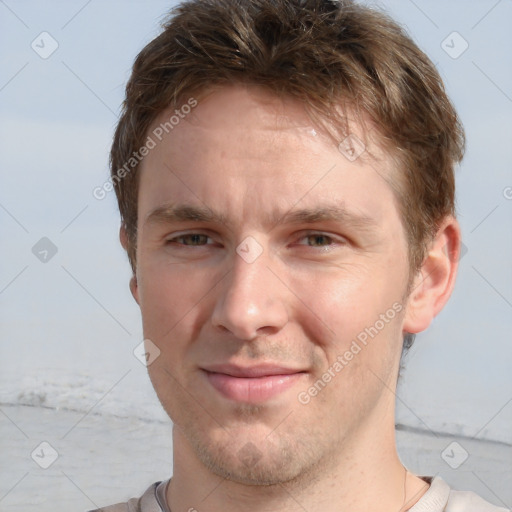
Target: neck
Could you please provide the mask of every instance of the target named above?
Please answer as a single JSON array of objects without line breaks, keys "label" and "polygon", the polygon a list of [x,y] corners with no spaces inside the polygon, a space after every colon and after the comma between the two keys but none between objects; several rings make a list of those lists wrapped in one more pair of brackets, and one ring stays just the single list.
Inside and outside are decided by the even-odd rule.
[{"label": "neck", "polygon": [[428,484],[405,470],[398,457],[395,442],[394,421],[387,421],[388,428],[383,428],[384,423],[372,421],[374,428],[362,428],[343,443],[343,447],[320,464],[293,481],[267,486],[248,485],[226,479],[211,472],[197,457],[182,431],[175,426],[173,434],[174,458],[174,473],[167,491],[167,501],[172,512],[201,512],[205,510],[212,512],[237,512],[242,509],[251,512],[304,512],[338,512],[342,511],[361,512],[378,509],[383,512],[405,512],[417,502],[428,488]]}]

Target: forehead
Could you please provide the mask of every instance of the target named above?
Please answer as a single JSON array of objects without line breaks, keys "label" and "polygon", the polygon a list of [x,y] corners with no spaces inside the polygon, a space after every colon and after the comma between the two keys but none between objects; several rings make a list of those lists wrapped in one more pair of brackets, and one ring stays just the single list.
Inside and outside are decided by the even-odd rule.
[{"label": "forehead", "polygon": [[[371,122],[369,118],[340,103],[329,115],[332,119],[328,120],[320,118],[313,121],[304,101],[285,95],[278,95],[272,91],[254,84],[236,83],[228,85],[224,84],[183,95],[176,105],[161,112],[151,126],[149,133],[157,131],[157,136],[169,139],[169,135],[174,134],[176,140],[200,134],[202,129],[217,133],[219,138],[224,137],[228,132],[231,140],[243,139],[245,135],[253,137],[255,131],[265,132],[278,143],[280,135],[291,137],[321,140],[327,145],[348,149],[362,150],[362,160],[371,157],[382,166],[389,155],[387,149],[383,149],[382,138]],[[189,108],[189,104],[194,104],[194,108]]]},{"label": "forehead", "polygon": [[[313,204],[321,194],[331,204],[337,200],[335,191],[346,192],[344,202],[349,202],[356,189],[366,188],[366,197],[359,197],[359,205],[375,203],[373,207],[374,213],[378,213],[379,197],[389,200],[389,182],[393,175],[392,160],[379,146],[376,132],[357,124],[353,117],[347,116],[348,132],[342,133],[338,142],[321,126],[313,122],[303,104],[291,98],[279,97],[260,87],[248,85],[229,85],[207,91],[183,99],[181,105],[196,105],[192,108],[172,107],[161,113],[147,133],[157,141],[156,146],[145,158],[141,166],[141,189],[144,195],[151,195],[154,203],[169,204],[169,193],[182,203],[192,200],[198,207],[203,202],[235,207],[235,196],[260,193],[273,196],[273,209],[282,200],[282,208],[290,208],[290,203],[300,198],[303,205],[317,208],[323,205]],[[258,197],[255,203],[265,208],[264,198]],[[167,179],[169,186],[163,184]]]}]

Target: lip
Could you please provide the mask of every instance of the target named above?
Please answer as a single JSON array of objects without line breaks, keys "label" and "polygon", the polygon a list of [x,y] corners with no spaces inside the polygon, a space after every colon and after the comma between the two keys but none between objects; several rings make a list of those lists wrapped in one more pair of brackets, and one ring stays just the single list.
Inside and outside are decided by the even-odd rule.
[{"label": "lip", "polygon": [[217,365],[210,365],[204,370],[211,373],[218,373],[241,378],[258,378],[270,376],[285,375],[289,375],[302,372],[304,370],[296,369],[273,364],[261,364],[250,366],[243,366],[232,364],[221,364]]},{"label": "lip", "polygon": [[260,403],[268,400],[282,393],[297,383],[306,374],[303,370],[288,368],[280,366],[267,364],[244,367],[228,364],[211,366],[203,370],[210,384],[224,397],[237,402],[252,403]]}]

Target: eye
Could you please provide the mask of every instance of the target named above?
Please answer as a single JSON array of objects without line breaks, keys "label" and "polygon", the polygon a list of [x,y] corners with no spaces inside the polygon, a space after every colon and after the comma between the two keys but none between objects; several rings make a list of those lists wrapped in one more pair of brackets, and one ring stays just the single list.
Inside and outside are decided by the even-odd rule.
[{"label": "eye", "polygon": [[183,234],[167,240],[167,244],[174,244],[186,246],[203,246],[208,244],[208,242],[212,243],[212,239],[208,236],[204,234],[196,233],[191,233],[187,234]]},{"label": "eye", "polygon": [[307,235],[302,239],[306,241],[306,243],[300,245],[306,245],[314,247],[322,247],[330,245],[333,243],[332,237],[322,233],[311,234]]},{"label": "eye", "polygon": [[307,233],[298,240],[298,245],[301,245],[315,248],[328,248],[333,246],[337,244],[343,243],[343,241],[333,237],[325,233],[317,232],[319,233]]}]

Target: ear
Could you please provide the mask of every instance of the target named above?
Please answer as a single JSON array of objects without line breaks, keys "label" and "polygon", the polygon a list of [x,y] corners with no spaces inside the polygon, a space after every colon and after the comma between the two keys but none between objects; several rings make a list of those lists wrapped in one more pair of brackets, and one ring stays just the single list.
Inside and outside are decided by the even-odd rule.
[{"label": "ear", "polygon": [[140,306],[138,289],[137,276],[133,275],[130,280],[129,286],[131,291],[132,295],[139,306]]},{"label": "ear", "polygon": [[453,216],[448,216],[442,223],[434,239],[431,243],[421,268],[415,276],[407,302],[403,328],[404,332],[413,333],[418,333],[425,330],[430,324],[435,316],[440,312],[447,302],[453,290],[456,277],[461,246],[461,236],[459,224]]},{"label": "ear", "polygon": [[[139,299],[137,279],[135,274],[131,277],[129,285],[130,290],[136,302],[140,305]],[[124,223],[122,223],[120,229],[119,236],[122,247],[127,251],[128,249],[128,237]]]}]

